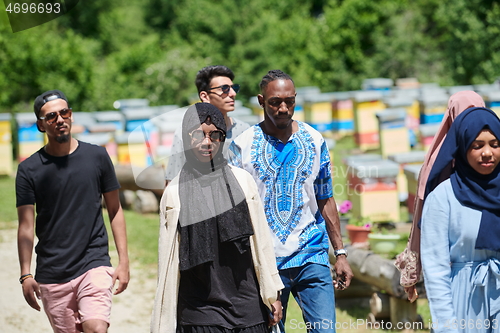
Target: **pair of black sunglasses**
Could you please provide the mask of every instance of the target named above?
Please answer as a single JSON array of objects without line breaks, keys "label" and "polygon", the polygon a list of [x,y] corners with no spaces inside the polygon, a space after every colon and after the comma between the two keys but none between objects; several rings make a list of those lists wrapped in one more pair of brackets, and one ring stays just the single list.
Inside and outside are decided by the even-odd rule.
[{"label": "pair of black sunglasses", "polygon": [[190,135],[193,141],[197,143],[202,141],[208,136],[209,139],[213,142],[220,142],[224,141],[225,137],[225,133],[223,131],[219,130],[215,130],[208,133],[206,133],[202,130],[197,129],[190,133]]},{"label": "pair of black sunglasses", "polygon": [[290,108],[294,106],[295,104],[295,97],[288,97],[284,98],[270,98],[267,102],[270,106],[278,108],[279,107],[280,107],[283,102],[286,104],[287,108]]},{"label": "pair of black sunglasses", "polygon": [[239,84],[227,85],[229,84],[225,84],[220,86],[210,88],[206,90],[209,91],[215,89],[221,89],[223,94],[227,94],[229,93],[231,88],[236,92],[234,93],[238,93],[240,89],[240,85]]}]

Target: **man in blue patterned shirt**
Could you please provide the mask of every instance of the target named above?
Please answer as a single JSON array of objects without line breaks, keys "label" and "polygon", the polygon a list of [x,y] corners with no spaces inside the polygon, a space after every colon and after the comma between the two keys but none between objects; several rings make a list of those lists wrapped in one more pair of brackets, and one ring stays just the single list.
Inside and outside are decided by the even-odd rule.
[{"label": "man in blue patterned shirt", "polygon": [[257,97],[264,110],[264,121],[251,127],[235,139],[230,148],[231,163],[250,172],[257,183],[274,243],[278,268],[285,287],[282,292],[283,318],[284,324],[289,295],[291,291],[302,310],[309,332],[335,332],[335,310],[334,287],[330,271],[328,251],[330,238],[337,257],[335,268],[337,275],[336,288],[343,289],[348,286],[353,275],[346,258],[347,254],[343,247],[340,231],[338,214],[332,188],[330,159],[327,146],[321,134],[305,123],[293,120],[296,92],[292,77],[279,70],[272,70],[265,75],[260,84],[261,93]]}]

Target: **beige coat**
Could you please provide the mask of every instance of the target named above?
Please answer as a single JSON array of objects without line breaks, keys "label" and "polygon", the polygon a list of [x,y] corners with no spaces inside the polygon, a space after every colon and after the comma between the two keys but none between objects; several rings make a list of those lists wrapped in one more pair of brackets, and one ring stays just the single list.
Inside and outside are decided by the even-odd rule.
[{"label": "beige coat", "polygon": [[[171,333],[176,331],[177,319],[177,304],[180,279],[179,264],[179,236],[177,229],[180,208],[179,187],[179,176],[176,176],[165,190],[160,203],[160,225],[159,248],[158,282],[151,323],[151,333]],[[251,175],[247,171],[234,167],[230,167],[245,194],[255,235],[250,236],[252,257],[263,303],[271,310],[271,304],[277,300],[277,292],[284,288],[276,266],[275,256],[270,232],[256,184]]]}]

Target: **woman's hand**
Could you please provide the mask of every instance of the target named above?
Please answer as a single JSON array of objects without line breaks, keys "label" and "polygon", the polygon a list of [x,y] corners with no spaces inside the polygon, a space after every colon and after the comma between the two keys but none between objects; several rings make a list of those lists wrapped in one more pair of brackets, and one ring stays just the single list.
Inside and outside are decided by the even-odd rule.
[{"label": "woman's hand", "polygon": [[413,303],[417,298],[418,300],[418,293],[416,289],[415,285],[408,287],[404,287],[404,289],[408,296],[408,300]]},{"label": "woman's hand", "polygon": [[281,300],[278,300],[272,304],[272,312],[269,321],[269,325],[272,326],[273,326],[279,323],[283,316]]}]

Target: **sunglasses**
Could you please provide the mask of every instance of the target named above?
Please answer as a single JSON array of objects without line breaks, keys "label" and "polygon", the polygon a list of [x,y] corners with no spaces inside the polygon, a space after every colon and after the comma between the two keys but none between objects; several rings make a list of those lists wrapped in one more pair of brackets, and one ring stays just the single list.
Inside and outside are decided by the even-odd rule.
[{"label": "sunglasses", "polygon": [[295,104],[295,97],[288,97],[286,98],[270,98],[267,102],[270,106],[275,107],[280,107],[283,102],[286,104],[287,108],[290,108],[294,106]]},{"label": "sunglasses", "polygon": [[229,93],[231,88],[236,92],[234,93],[238,93],[240,89],[240,85],[239,84],[227,85],[229,84],[225,84],[220,86],[214,87],[207,89],[209,91],[211,90],[220,88],[221,89],[223,94],[227,94]]},{"label": "sunglasses", "polygon": [[69,119],[72,115],[72,108],[65,108],[57,112],[51,112],[46,114],[45,116],[39,117],[39,119],[44,120],[46,120],[47,124],[50,125],[54,123],[58,118],[60,116],[64,119]]},{"label": "sunglasses", "polygon": [[226,136],[224,132],[220,130],[215,130],[208,133],[206,133],[202,130],[194,130],[190,135],[193,141],[198,143],[202,141],[208,136],[209,139],[213,142],[221,142],[225,140],[225,136]]}]

